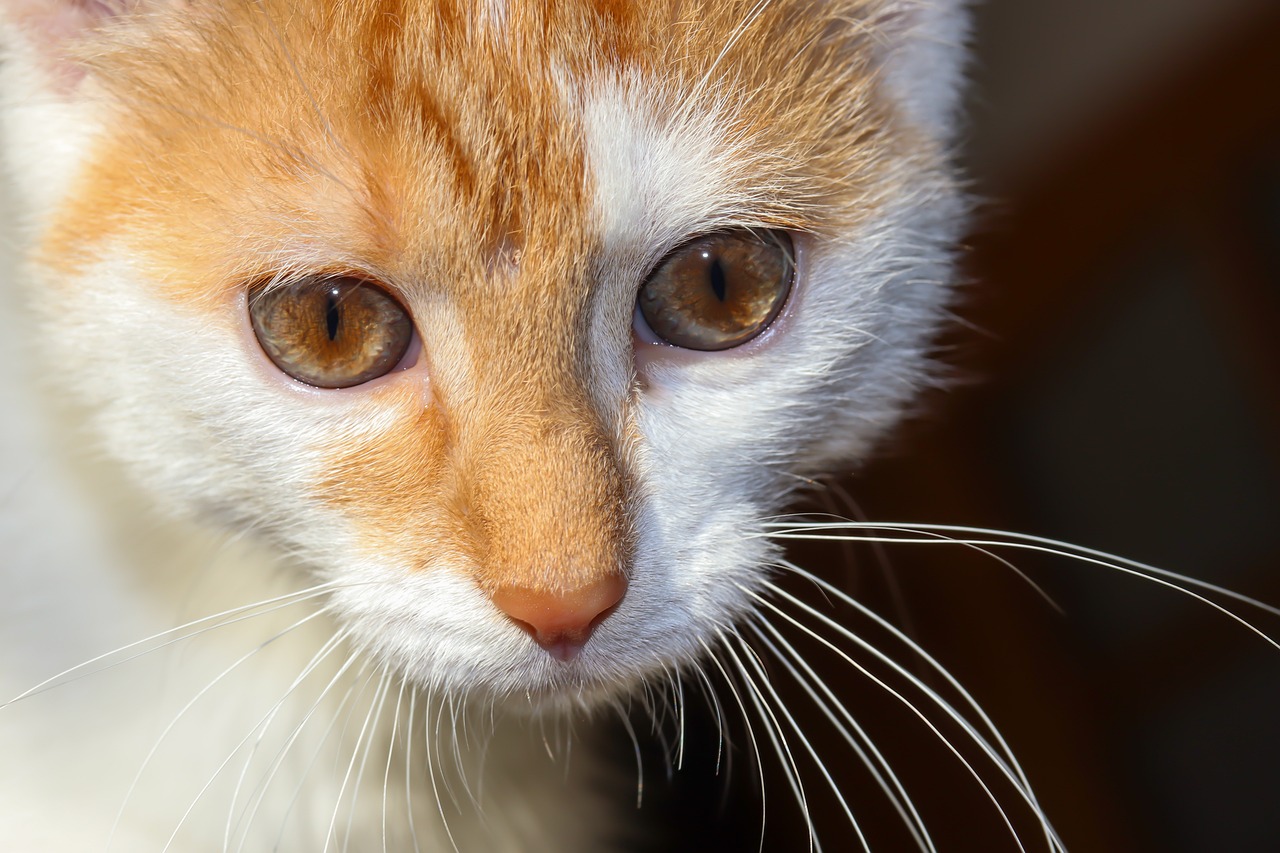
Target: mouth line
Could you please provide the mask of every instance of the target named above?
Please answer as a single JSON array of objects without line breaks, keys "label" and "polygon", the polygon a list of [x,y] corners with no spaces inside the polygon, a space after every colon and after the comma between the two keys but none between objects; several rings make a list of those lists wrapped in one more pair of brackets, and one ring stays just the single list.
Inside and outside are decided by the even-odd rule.
[{"label": "mouth line", "polygon": [[617,698],[630,692],[634,688],[635,679],[591,673],[576,660],[562,662],[554,661],[555,674],[548,677],[544,670],[543,677],[532,679],[526,688],[506,691],[497,701],[521,713],[559,712],[564,713],[592,713],[608,707]]}]

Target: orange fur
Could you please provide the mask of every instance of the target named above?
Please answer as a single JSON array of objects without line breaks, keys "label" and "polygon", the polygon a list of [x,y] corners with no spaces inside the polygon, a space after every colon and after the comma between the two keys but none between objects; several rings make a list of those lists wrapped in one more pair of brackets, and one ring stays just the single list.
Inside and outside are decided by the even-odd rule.
[{"label": "orange fur", "polygon": [[[750,188],[751,206],[725,214],[743,224],[826,232],[869,218],[892,190],[887,163],[903,155],[902,130],[876,87],[876,27],[885,25],[879,0],[824,4],[775,1],[754,19],[752,2],[638,2],[579,0],[509,5],[504,21],[486,23],[471,4],[450,0],[231,0],[126,28],[90,58],[90,81],[119,114],[41,249],[47,263],[66,272],[84,269],[104,244],[121,240],[166,296],[212,314],[251,283],[288,273],[338,268],[368,273],[402,295],[423,337],[432,393],[424,410],[418,394],[396,401],[397,424],[380,434],[336,437],[321,449],[329,465],[314,486],[315,498],[345,510],[372,549],[399,553],[409,565],[428,568],[448,554],[466,559],[481,586],[570,590],[627,567],[632,546],[628,412],[604,414],[587,389],[592,362],[579,346],[592,302],[591,258],[601,247],[591,219],[592,185],[582,127],[564,88],[641,79],[660,119],[676,115],[692,97],[703,114],[719,115],[726,149],[749,151],[726,179]],[[460,330],[467,345],[442,340]],[[760,32],[737,39],[743,25]]]}]

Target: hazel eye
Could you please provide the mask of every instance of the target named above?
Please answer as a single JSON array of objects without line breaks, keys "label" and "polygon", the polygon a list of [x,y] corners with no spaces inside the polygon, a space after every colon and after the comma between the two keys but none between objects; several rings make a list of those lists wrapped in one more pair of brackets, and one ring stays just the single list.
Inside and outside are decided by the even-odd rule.
[{"label": "hazel eye", "polygon": [[791,290],[794,274],[794,253],[790,237],[782,231],[735,231],[707,235],[685,244],[666,257],[643,284],[638,295],[638,307],[644,321],[657,337],[675,346],[704,351],[723,350],[738,346],[761,334],[779,314]]},{"label": "hazel eye", "polygon": [[250,294],[249,311],[254,332],[265,353],[284,373],[302,382],[321,388],[344,388],[359,385],[389,373],[402,360],[413,338],[413,324],[405,308],[380,287],[354,277],[313,277]]}]

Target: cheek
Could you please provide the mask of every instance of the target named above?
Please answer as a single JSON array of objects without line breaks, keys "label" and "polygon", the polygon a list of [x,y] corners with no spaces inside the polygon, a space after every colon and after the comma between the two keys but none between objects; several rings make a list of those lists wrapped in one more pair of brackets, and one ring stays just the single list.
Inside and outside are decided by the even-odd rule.
[{"label": "cheek", "polygon": [[49,312],[45,369],[100,411],[98,423],[113,454],[129,462],[148,489],[164,496],[164,504],[275,532],[295,545],[324,551],[349,538],[342,516],[374,529],[407,528],[405,504],[420,497],[440,454],[420,438],[437,434],[435,427],[418,423],[428,392],[423,381],[409,369],[395,379],[361,391],[320,392],[282,376],[261,353],[237,305],[180,305],[168,298],[154,298],[138,271],[119,259],[96,266],[70,283],[76,294]]},{"label": "cheek", "polygon": [[321,472],[311,488],[312,497],[351,522],[358,549],[414,569],[427,568],[467,549],[469,522],[448,464],[449,426],[437,407],[423,406],[411,387],[385,388],[368,402],[387,426],[327,434],[314,445]]}]

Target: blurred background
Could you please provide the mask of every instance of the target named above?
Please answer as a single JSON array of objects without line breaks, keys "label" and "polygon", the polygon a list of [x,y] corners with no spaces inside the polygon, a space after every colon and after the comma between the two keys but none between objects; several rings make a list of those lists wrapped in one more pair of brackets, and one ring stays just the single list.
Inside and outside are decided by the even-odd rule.
[{"label": "blurred background", "polygon": [[[977,8],[964,158],[982,207],[969,244],[966,287],[943,352],[959,380],[933,398],[881,461],[840,484],[868,519],[971,524],[1044,535],[1114,552],[1280,605],[1280,4],[1272,0],[987,0]],[[827,567],[945,663],[975,694],[1008,738],[1067,847],[1075,851],[1280,851],[1280,652],[1212,608],[1159,586],[1084,563],[1006,552],[1062,609],[1059,613],[1005,565],[963,548],[798,549],[797,559]],[[1017,850],[982,786],[899,705],[839,664],[823,671],[884,747],[944,850]],[[897,818],[846,749],[829,735],[816,743],[859,813],[875,850],[915,850]],[[806,793],[828,829],[825,849],[861,849],[831,800],[813,783]],[[1035,825],[989,766],[982,774],[1035,850]],[[772,805],[765,849],[798,850],[785,836],[783,809]],[[1240,612],[1280,636],[1280,619],[1239,606]],[[760,827],[754,821],[737,843],[754,850]],[[775,805],[790,798],[781,784],[767,794]]]},{"label": "blurred background", "polygon": [[[983,206],[968,258],[969,286],[957,311],[968,323],[945,343],[963,384],[930,401],[926,416],[880,464],[847,485],[868,517],[978,524],[1045,535],[1121,554],[1280,605],[1280,4],[1271,0],[987,0],[977,8],[966,161]],[[1083,851],[1280,851],[1280,653],[1208,607],[1155,586],[1083,564],[1008,554],[1063,608],[1058,614],[995,561],[897,545],[888,555],[914,634],[972,687],[1010,739],[1068,847]],[[957,849],[1007,849],[997,827],[990,844]],[[1250,612],[1275,635],[1280,622]],[[954,814],[963,823],[980,799]]]}]

